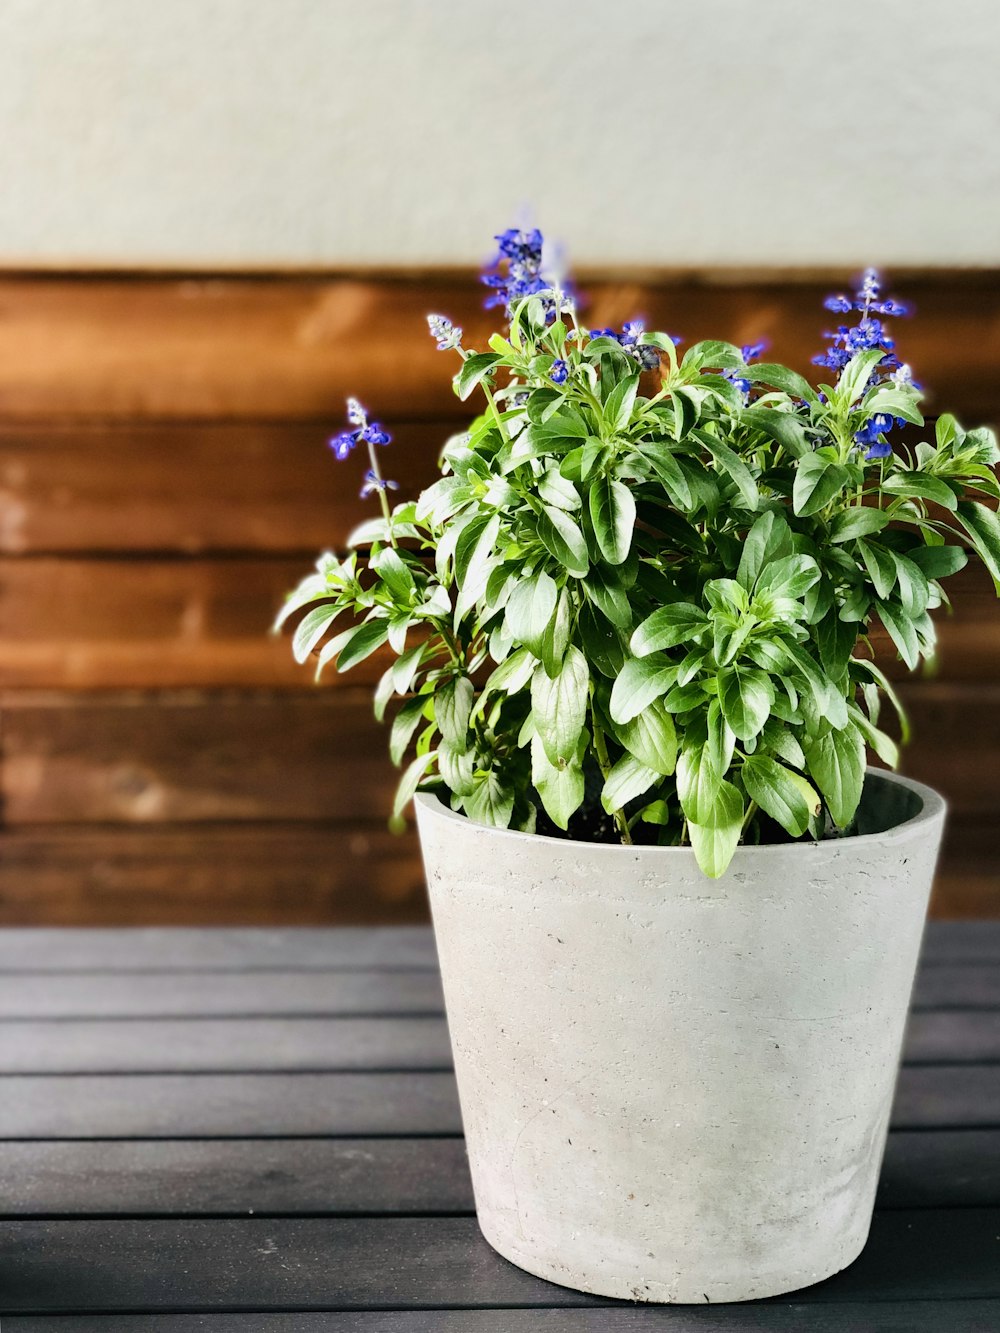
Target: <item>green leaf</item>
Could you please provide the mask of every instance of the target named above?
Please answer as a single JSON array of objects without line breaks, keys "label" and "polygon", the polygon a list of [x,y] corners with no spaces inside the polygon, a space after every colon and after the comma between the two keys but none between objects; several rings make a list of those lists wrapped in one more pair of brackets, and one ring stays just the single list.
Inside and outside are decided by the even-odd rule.
[{"label": "green leaf", "polygon": [[573,759],[585,720],[588,698],[589,672],[586,660],[574,644],[567,649],[560,672],[554,677],[550,677],[541,665],[536,669],[532,679],[531,696],[536,729],[550,763],[557,764]]},{"label": "green leaf", "polygon": [[830,730],[820,738],[804,738],[803,745],[809,771],[826,803],[834,823],[841,829],[848,827],[855,815],[862,793],[865,770],[865,747],[862,735],[854,724],[850,723],[843,730]]},{"label": "green leaf", "polygon": [[791,553],[791,534],[784,516],[772,510],[767,510],[755,520],[743,544],[737,576],[741,585],[750,592],[762,571],[771,562]]},{"label": "green leaf", "polygon": [[820,453],[813,453],[798,460],[793,488],[793,509],[798,516],[808,516],[817,512],[842,490],[846,474],[845,469]]},{"label": "green leaf", "polygon": [[626,750],[646,767],[663,776],[670,776],[675,770],[677,751],[677,738],[672,716],[666,711],[658,701],[655,701],[629,722],[615,725],[615,735]]},{"label": "green leaf", "polygon": [[612,689],[609,708],[612,719],[618,723],[627,723],[670,689],[677,677],[677,666],[664,666],[651,658],[632,658],[626,661]]},{"label": "green leaf", "polygon": [[543,505],[536,509],[536,524],[539,537],[552,556],[575,577],[582,577],[588,573],[589,563],[586,541],[580,527],[564,512],[553,507]]},{"label": "green leaf", "polygon": [[895,586],[897,575],[897,568],[891,552],[877,543],[859,540],[857,548],[877,594],[882,599],[888,598]]},{"label": "green leaf", "polygon": [[398,819],[414,795],[420,782],[427,770],[437,757],[437,751],[431,750],[416,757],[408,766],[404,772],[397,787],[393,808],[393,817]]},{"label": "green leaf", "polygon": [[887,494],[909,498],[916,497],[938,504],[951,511],[957,510],[958,501],[955,493],[945,481],[939,478],[922,472],[899,469],[892,472],[885,479],[881,488]]},{"label": "green leaf", "polygon": [[388,637],[388,626],[384,620],[375,620],[367,622],[354,631],[341,650],[337,662],[337,671],[344,672],[365,659],[385,643]]},{"label": "green leaf", "polygon": [[740,841],[744,812],[743,798],[737,788],[728,782],[722,781],[709,820],[701,825],[689,821],[688,828],[691,844],[700,868],[710,878],[719,878],[728,867]]},{"label": "green leaf", "polygon": [[658,781],[660,775],[657,771],[643,764],[631,755],[626,755],[617,761],[610,771],[602,789],[601,801],[604,809],[609,814],[622,809],[631,801],[645,792]]},{"label": "green leaf", "polygon": [[741,769],[741,776],[749,796],[765,813],[775,820],[795,838],[802,836],[808,830],[810,818],[819,814],[821,807],[820,797],[805,779],[793,773],[769,756],[755,754],[746,758]]},{"label": "green leaf", "polygon": [[484,596],[489,575],[495,563],[492,553],[500,531],[500,516],[494,513],[481,525],[478,519],[469,524],[461,533],[456,548],[455,566],[456,580],[459,590],[455,608],[456,622]]},{"label": "green leaf", "polygon": [[336,605],[324,604],[307,613],[297,627],[292,642],[292,650],[294,658],[300,664],[304,663],[344,608]]},{"label": "green leaf", "polygon": [[639,376],[635,375],[619,381],[611,391],[604,405],[603,414],[604,422],[607,432],[611,434],[624,430],[630,419],[635,400],[639,382]]},{"label": "green leaf", "polygon": [[958,518],[969,537],[977,553],[989,572],[1000,594],[1000,518],[997,513],[978,502],[965,501],[958,504]]},{"label": "green leaf", "polygon": [[471,680],[467,677],[461,676],[448,681],[434,696],[435,719],[444,740],[453,745],[464,745],[466,740],[475,691]]},{"label": "green leaf", "polygon": [[763,383],[780,390],[794,397],[815,403],[819,401],[817,392],[802,376],[780,364],[770,363],[753,363],[747,367],[742,376],[752,383]]},{"label": "green leaf", "polygon": [[560,829],[567,830],[569,820],[583,802],[585,794],[585,780],[581,765],[575,760],[562,766],[550,764],[540,739],[536,734],[531,743],[532,767],[532,784],[537,792],[547,814]]},{"label": "green leaf", "polygon": [[619,567],[612,567],[602,564],[597,564],[591,567],[583,583],[585,592],[604,617],[620,629],[630,629],[633,622],[633,613],[623,572]]},{"label": "green leaf", "polygon": [[456,393],[462,401],[466,401],[478,384],[485,379],[498,364],[502,361],[503,357],[497,353],[477,353],[467,357],[455,379]]},{"label": "green leaf", "polygon": [[555,612],[558,593],[556,582],[544,571],[516,583],[505,608],[505,622],[509,633],[514,640],[525,645],[537,657],[541,657],[541,643]]},{"label": "green leaf", "polygon": [[630,489],[621,482],[604,475],[597,478],[591,486],[589,500],[591,516],[598,545],[606,560],[612,565],[619,565],[626,559],[631,545],[636,516],[635,500]]},{"label": "green leaf", "polygon": [[620,630],[599,614],[587,603],[579,609],[578,630],[588,660],[602,675],[613,681],[618,677],[626,659]]},{"label": "green leaf", "polygon": [[884,357],[884,350],[877,348],[858,352],[841,372],[835,392],[836,401],[849,406],[862,394],[874,368]]},{"label": "green leaf", "polygon": [[898,388],[878,387],[874,393],[864,401],[864,412],[869,415],[880,413],[889,414],[918,426],[924,424],[923,418],[917,406],[918,394],[912,390]]},{"label": "green leaf", "polygon": [[684,602],[677,602],[660,607],[641,623],[632,636],[630,646],[633,653],[640,657],[646,657],[655,652],[681,644],[687,644],[709,625],[707,614],[695,605]]},{"label": "green leaf", "polygon": [[879,601],[876,605],[880,619],[907,666],[913,671],[919,665],[920,655],[919,641],[914,624],[903,608],[893,602]]},{"label": "green leaf", "polygon": [[504,785],[492,768],[476,785],[471,795],[467,796],[464,801],[464,809],[469,818],[478,823],[499,828],[508,828],[512,816],[515,797],[513,789]]},{"label": "green leaf", "polygon": [[692,745],[685,749],[677,756],[676,781],[678,796],[684,815],[689,822],[710,823],[723,778],[722,774],[705,746]]},{"label": "green leaf", "polygon": [[743,415],[744,422],[758,429],[782,447],[788,453],[795,459],[813,451],[813,442],[807,424],[794,413],[764,406],[747,409]]},{"label": "green leaf", "polygon": [[717,369],[744,369],[743,355],[739,348],[728,342],[717,340],[703,340],[691,346],[685,354],[681,363],[681,372],[698,371],[706,367]]},{"label": "green leaf", "polygon": [[842,511],[835,515],[829,531],[829,540],[835,544],[877,533],[883,529],[889,521],[889,515],[881,510],[866,506],[857,506]]},{"label": "green leaf", "polygon": [[936,580],[950,576],[964,568],[968,561],[968,556],[964,549],[957,546],[943,545],[918,548],[909,552],[909,559],[919,567],[926,578]]},{"label": "green leaf", "polygon": [[759,733],[769,716],[774,697],[774,689],[769,677],[758,669],[734,665],[726,670],[719,678],[719,700],[725,719],[737,737],[745,741],[753,740]]},{"label": "green leaf", "polygon": [[393,547],[389,546],[382,549],[372,563],[374,568],[396,601],[409,605],[414,591],[414,579],[410,570]]},{"label": "green leaf", "polygon": [[476,789],[474,770],[476,755],[475,750],[466,747],[465,743],[453,744],[443,740],[438,748],[437,756],[438,770],[446,786],[456,795],[464,797],[472,796]]},{"label": "green leaf", "polygon": [[796,599],[802,597],[820,580],[821,574],[818,566],[812,557],[800,554],[794,554],[772,561],[765,565],[757,581],[755,593],[766,592],[772,596]]},{"label": "green leaf", "polygon": [[568,589],[564,586],[559,595],[554,613],[541,637],[538,655],[547,674],[552,678],[559,672],[569,643],[572,627],[572,601]]},{"label": "green leaf", "polygon": [[389,749],[393,764],[399,765],[416,729],[424,718],[428,700],[426,696],[418,696],[403,703],[394,717],[391,727]]},{"label": "green leaf", "polygon": [[736,485],[745,506],[756,511],[761,501],[756,481],[744,461],[729,447],[716,439],[706,431],[699,431],[697,437],[719,467]]},{"label": "green leaf", "polygon": [[678,507],[684,510],[691,508],[693,499],[687,477],[669,448],[663,442],[642,442],[636,446],[638,454],[648,463],[664,486],[670,497]]}]

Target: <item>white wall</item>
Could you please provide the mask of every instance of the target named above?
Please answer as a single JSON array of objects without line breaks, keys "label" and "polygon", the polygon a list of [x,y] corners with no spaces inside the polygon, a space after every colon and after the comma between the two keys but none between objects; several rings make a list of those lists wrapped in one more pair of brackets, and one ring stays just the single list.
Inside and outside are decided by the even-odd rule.
[{"label": "white wall", "polygon": [[573,261],[653,264],[1000,263],[1000,4],[995,0],[688,0],[121,0],[4,0],[0,10],[0,264],[295,266],[479,261],[494,234],[528,204],[547,232],[565,237]]}]

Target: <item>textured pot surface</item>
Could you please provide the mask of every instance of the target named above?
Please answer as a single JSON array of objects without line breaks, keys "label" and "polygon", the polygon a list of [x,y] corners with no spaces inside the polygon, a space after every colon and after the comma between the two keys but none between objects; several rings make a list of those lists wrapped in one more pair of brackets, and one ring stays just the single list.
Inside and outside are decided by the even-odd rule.
[{"label": "textured pot surface", "polygon": [[713,882],[700,873],[689,849],[593,845],[484,828],[422,794],[416,803],[480,1226],[487,1240],[504,1256],[534,1274],[585,1291],[640,1301],[706,1303],[766,1297],[817,1282],[851,1263],[867,1239],[907,1013],[944,813],[942,798],[918,784],[871,770],[858,827],[874,831],[832,842],[740,848],[725,876]]}]

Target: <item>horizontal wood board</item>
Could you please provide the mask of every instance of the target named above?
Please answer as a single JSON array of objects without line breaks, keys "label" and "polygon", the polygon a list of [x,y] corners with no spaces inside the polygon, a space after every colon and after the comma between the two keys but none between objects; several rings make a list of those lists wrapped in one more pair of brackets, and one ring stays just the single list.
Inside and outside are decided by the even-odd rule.
[{"label": "horizontal wood board", "polygon": [[[988,1024],[999,1014],[1000,925],[934,922],[928,929],[912,1026],[932,1062],[902,1069],[870,1243],[857,1263],[825,1283],[769,1302],[709,1309],[629,1307],[538,1281],[497,1257],[478,1235],[453,1076],[418,1068],[442,1035],[432,937],[427,929],[329,931],[0,930],[0,1057],[22,1050],[48,1054],[49,1074],[0,1074],[0,1313],[4,1330],[182,1333],[192,1329],[424,1333],[441,1328],[456,1333],[563,1333],[606,1328],[627,1333],[655,1322],[693,1329],[984,1329],[1000,1308],[1000,1066],[974,1054]],[[100,1040],[115,1064],[132,1062],[145,1045],[200,1073],[75,1074],[79,1050]],[[280,1069],[288,1049],[307,1030],[319,1050],[357,1063],[354,1072],[321,1074]],[[290,1017],[270,1002],[298,983],[298,997],[338,1009],[361,1001],[382,1016]],[[157,999],[146,991],[169,980],[195,990],[185,1018],[155,1018]],[[271,1067],[270,1073],[224,1073],[238,1031]],[[22,1009],[54,995],[62,1014],[14,1018],[4,1005],[5,988],[23,984]],[[247,1001],[246,984],[260,984],[259,1016],[220,1018],[217,1012]],[[390,1035],[411,1069],[378,1074]],[[110,1017],[84,1018],[69,1013],[74,996]]]}]

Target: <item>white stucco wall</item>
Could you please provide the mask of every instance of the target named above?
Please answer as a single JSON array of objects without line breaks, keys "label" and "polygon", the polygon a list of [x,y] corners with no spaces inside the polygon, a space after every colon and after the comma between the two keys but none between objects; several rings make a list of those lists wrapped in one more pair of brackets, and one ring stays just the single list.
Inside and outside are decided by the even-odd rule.
[{"label": "white stucco wall", "polygon": [[1000,7],[995,0],[736,0],[713,4],[687,0],[191,0],[5,0],[0,9],[0,264],[295,266],[479,261],[493,233],[529,206],[548,233],[564,236],[574,262],[655,264],[1000,263]]}]

